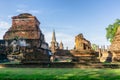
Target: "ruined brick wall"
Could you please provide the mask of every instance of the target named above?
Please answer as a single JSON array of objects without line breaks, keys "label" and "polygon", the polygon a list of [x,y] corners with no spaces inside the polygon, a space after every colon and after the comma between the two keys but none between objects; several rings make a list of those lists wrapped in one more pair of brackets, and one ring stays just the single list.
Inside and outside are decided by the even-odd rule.
[{"label": "ruined brick wall", "polygon": [[80,34],[76,36],[75,39],[75,49],[78,50],[87,50],[91,49],[91,45],[90,41],[86,40],[83,36],[84,35]]}]

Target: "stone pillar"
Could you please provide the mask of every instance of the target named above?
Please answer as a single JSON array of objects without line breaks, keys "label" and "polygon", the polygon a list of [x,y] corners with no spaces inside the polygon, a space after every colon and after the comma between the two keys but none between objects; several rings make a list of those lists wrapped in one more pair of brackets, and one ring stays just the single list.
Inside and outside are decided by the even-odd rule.
[{"label": "stone pillar", "polygon": [[98,53],[99,51],[99,45],[97,45],[96,50]]},{"label": "stone pillar", "polygon": [[54,54],[56,52],[55,43],[53,42],[51,42],[51,52]]},{"label": "stone pillar", "polygon": [[68,47],[66,47],[66,50],[68,50]]},{"label": "stone pillar", "polygon": [[103,45],[103,51],[105,51],[105,45]]},{"label": "stone pillar", "polygon": [[99,59],[101,57],[102,51],[100,47],[99,50]]},{"label": "stone pillar", "polygon": [[107,51],[110,51],[110,46],[107,45]]}]

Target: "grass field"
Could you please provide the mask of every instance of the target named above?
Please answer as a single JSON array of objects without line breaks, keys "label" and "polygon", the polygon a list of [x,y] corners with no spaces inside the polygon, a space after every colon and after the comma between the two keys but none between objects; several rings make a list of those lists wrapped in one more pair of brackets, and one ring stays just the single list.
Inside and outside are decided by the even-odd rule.
[{"label": "grass field", "polygon": [[120,69],[87,69],[71,68],[1,68],[0,71],[0,80],[66,80],[64,79],[73,80],[120,80]]}]

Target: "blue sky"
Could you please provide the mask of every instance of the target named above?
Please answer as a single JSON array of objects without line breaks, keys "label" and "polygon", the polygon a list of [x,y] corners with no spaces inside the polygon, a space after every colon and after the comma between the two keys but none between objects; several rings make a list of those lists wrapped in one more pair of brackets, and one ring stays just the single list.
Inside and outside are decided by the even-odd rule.
[{"label": "blue sky", "polygon": [[94,43],[100,45],[109,45],[110,43],[106,40],[105,36],[106,32],[105,29],[108,25],[113,23],[117,18],[120,19],[120,0],[1,0],[0,5],[0,39],[2,39],[2,37],[7,30],[11,27],[12,20],[11,19],[12,16],[15,16],[21,13],[30,13],[38,18],[38,19],[41,23],[40,28],[45,35],[46,42],[50,43],[52,36],[52,32],[54,28],[56,32],[56,37],[58,42],[62,41],[64,45],[64,47],[67,47],[67,45],[69,49],[72,49],[74,46],[74,39],[77,34],[82,33],[87,40],[91,41],[92,45]]}]

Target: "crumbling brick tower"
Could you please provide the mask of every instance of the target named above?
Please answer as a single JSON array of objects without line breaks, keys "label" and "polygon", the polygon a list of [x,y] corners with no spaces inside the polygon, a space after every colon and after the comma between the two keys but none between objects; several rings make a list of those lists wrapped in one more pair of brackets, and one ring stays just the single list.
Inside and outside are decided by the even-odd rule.
[{"label": "crumbling brick tower", "polygon": [[32,46],[40,46],[42,42],[45,42],[44,37],[44,36],[41,31],[39,27],[40,23],[36,17],[31,15],[32,14],[26,13],[22,13],[24,14],[20,14],[17,16],[13,16],[12,19],[12,27],[10,27],[10,28],[5,34],[3,38],[5,39],[3,40],[11,40],[15,38],[23,38],[27,40],[27,44],[28,43]]},{"label": "crumbling brick tower", "polygon": [[[47,54],[49,49],[48,50],[48,45],[45,41],[44,36],[39,27],[40,23],[36,17],[31,15],[32,14],[26,13],[22,13],[24,14],[20,14],[17,16],[13,16],[12,19],[12,26],[10,28],[5,34],[3,38],[4,38],[4,40],[8,42],[8,47],[11,43],[11,41],[14,41],[12,40],[17,38],[18,40],[22,38],[23,39],[25,40],[27,45],[26,46],[25,52],[24,50],[23,53],[17,54],[19,55],[15,54],[18,56],[21,54],[23,54],[22,60],[21,58],[22,63],[27,63],[27,62],[31,63],[35,62],[33,63],[37,63],[41,61],[49,61],[49,55]],[[15,55],[10,54],[13,56]]]},{"label": "crumbling brick tower", "polygon": [[83,34],[80,34],[76,36],[75,39],[75,49],[79,51],[87,50],[91,50],[91,45],[90,41],[86,40],[83,36]]}]

